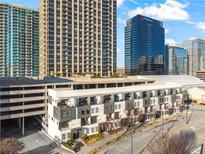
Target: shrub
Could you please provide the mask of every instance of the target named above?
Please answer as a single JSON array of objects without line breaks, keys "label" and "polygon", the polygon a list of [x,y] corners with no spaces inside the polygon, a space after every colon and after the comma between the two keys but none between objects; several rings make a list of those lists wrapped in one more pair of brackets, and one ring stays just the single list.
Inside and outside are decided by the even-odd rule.
[{"label": "shrub", "polygon": [[144,123],[146,120],[146,114],[140,114],[138,118],[138,120],[140,123]]},{"label": "shrub", "polygon": [[10,138],[6,138],[4,139],[0,139],[0,148],[1,154],[14,154],[18,153],[18,152],[23,146],[24,145],[17,140],[18,139]]},{"label": "shrub", "polygon": [[155,115],[156,119],[157,119],[161,117],[161,111],[156,111]]},{"label": "shrub", "polygon": [[70,140],[73,141],[74,141],[74,134],[72,133],[70,133]]}]

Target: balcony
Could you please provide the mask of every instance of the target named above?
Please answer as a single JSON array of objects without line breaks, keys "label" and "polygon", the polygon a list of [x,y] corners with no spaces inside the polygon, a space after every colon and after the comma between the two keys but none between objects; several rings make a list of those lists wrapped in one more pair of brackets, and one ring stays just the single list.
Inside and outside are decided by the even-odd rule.
[{"label": "balcony", "polygon": [[76,99],[77,103],[77,106],[84,106],[88,105],[87,97],[83,98],[78,98]]},{"label": "balcony", "polygon": [[91,124],[93,124],[97,123],[97,116],[92,116],[91,119]]},{"label": "balcony", "polygon": [[159,104],[164,104],[164,96],[160,96],[158,97],[159,101]]},{"label": "balcony", "polygon": [[142,94],[142,98],[145,99],[150,98],[149,92],[143,92]]},{"label": "balcony", "polygon": [[112,121],[113,119],[111,113],[107,113],[109,114],[106,114],[106,120],[108,121]]},{"label": "balcony", "polygon": [[171,102],[176,102],[176,98],[177,98],[176,94],[172,94],[171,97]]},{"label": "balcony", "polygon": [[105,103],[104,106],[104,114],[110,114],[114,113],[114,102],[108,102],[110,103]]},{"label": "balcony", "polygon": [[90,113],[91,108],[90,105],[85,105],[87,106],[81,106],[77,108],[78,118],[83,118],[92,116],[91,115],[91,111]]},{"label": "balcony", "polygon": [[59,130],[60,130],[63,131],[61,130],[69,129],[69,123],[67,122],[59,122],[59,128],[58,126]]},{"label": "balcony", "polygon": [[131,93],[127,93],[126,95],[125,93],[125,101],[131,100],[132,98]]},{"label": "balcony", "polygon": [[157,92],[157,96],[163,96],[164,94],[165,93],[161,90],[158,90]]},{"label": "balcony", "polygon": [[105,104],[106,103],[110,103],[111,101],[111,95],[106,95],[105,94],[103,103]]},{"label": "balcony", "polygon": [[170,93],[171,95],[176,94],[176,90],[172,89],[171,88]]},{"label": "balcony", "polygon": [[53,114],[56,119],[60,122],[70,121],[71,120],[76,119],[76,108],[74,107],[65,106],[57,107],[54,106],[53,110]]},{"label": "balcony", "polygon": [[114,100],[115,102],[119,102],[120,100],[120,99],[118,95],[114,95]]},{"label": "balcony", "polygon": [[125,102],[125,106],[126,110],[129,110],[134,109],[134,100],[126,100]]},{"label": "balcony", "polygon": [[88,118],[81,118],[81,126],[89,125],[89,123]]},{"label": "balcony", "polygon": [[141,99],[141,96],[138,94],[134,93],[134,99]]},{"label": "balcony", "polygon": [[92,105],[96,105],[97,103],[97,98],[95,97],[91,97],[90,100],[90,104]]}]

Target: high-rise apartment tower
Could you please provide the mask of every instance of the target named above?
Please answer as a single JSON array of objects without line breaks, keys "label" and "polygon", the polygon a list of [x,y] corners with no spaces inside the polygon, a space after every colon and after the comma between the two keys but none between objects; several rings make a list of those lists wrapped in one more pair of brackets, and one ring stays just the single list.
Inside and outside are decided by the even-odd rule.
[{"label": "high-rise apartment tower", "polygon": [[108,76],[114,74],[116,70],[116,5],[116,0],[41,0],[40,4],[40,75],[41,77],[48,76],[62,76],[66,77],[75,74],[95,74],[101,76]]},{"label": "high-rise apartment tower", "polygon": [[205,69],[205,40],[199,39],[195,38],[197,39],[191,39],[186,41],[185,40],[182,44],[178,45],[188,50],[188,74],[191,75],[196,76],[196,72],[200,71]]},{"label": "high-rise apartment tower", "polygon": [[37,10],[28,9],[18,5],[12,5],[0,3],[0,76],[11,77],[16,77],[23,76],[28,77],[39,76],[39,14]]}]

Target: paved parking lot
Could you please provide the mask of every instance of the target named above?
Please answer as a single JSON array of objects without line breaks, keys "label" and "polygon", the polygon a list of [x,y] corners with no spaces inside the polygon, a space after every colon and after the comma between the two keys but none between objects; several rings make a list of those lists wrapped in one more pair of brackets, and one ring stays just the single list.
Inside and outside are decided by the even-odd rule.
[{"label": "paved parking lot", "polygon": [[48,138],[42,131],[37,131],[39,132],[35,132],[27,136],[20,138],[19,139],[23,144],[24,142],[24,149],[19,153],[32,154],[38,154],[57,153],[56,151],[55,153],[55,148],[58,146]]},{"label": "paved parking lot", "polygon": [[69,154],[68,152],[63,150],[60,148],[58,148],[57,144],[50,139],[50,138],[45,135],[43,131],[41,131],[41,128],[35,120],[34,118],[27,118],[25,122],[25,134],[26,135],[22,136],[21,131],[18,126],[16,122],[16,120],[11,120],[3,122],[1,126],[1,137],[11,137],[16,138],[21,142],[24,144],[24,148],[18,153],[23,154]]}]

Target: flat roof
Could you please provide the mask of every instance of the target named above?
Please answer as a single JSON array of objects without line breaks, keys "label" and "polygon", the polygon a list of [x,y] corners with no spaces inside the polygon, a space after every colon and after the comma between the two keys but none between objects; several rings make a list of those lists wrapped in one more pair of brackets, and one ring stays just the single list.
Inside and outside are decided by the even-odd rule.
[{"label": "flat roof", "polygon": [[146,82],[150,81],[154,82],[155,81],[151,79],[147,80],[149,79],[140,79],[135,76],[130,76],[122,78],[118,77],[120,78],[107,78],[109,77],[101,78],[92,78],[90,76],[86,76],[82,77],[74,77],[66,78],[60,77],[62,78],[54,77],[48,77],[44,79],[50,82],[67,82],[65,81],[77,84],[90,84],[94,83],[92,84],[108,83],[121,83],[138,82]]},{"label": "flat roof", "polygon": [[21,85],[31,85],[38,84],[36,85],[41,84],[45,84],[50,82],[43,80],[37,80],[24,77],[0,77],[0,87],[12,86]]},{"label": "flat roof", "polygon": [[99,78],[83,77],[79,77],[73,78],[75,77],[70,78],[52,77],[48,77],[44,78],[44,80],[35,79],[24,77],[0,77],[0,87],[9,87],[24,86],[33,85],[31,86],[38,85],[46,85],[46,84],[50,85],[61,84],[61,85],[66,84],[74,85],[85,84],[96,84],[115,83],[125,83],[134,82],[138,83],[143,82],[154,82],[154,80],[140,79],[139,79],[135,76],[129,76],[131,77],[121,78]]},{"label": "flat roof", "polygon": [[205,82],[198,78],[193,76],[187,75],[141,75],[137,76],[139,79],[150,80],[150,79],[154,80],[159,83],[166,84],[166,83],[170,84],[174,83],[172,84],[181,84],[183,86],[192,86],[205,85]]},{"label": "flat roof", "polygon": [[179,88],[182,86],[178,84],[146,84],[144,85],[138,85],[122,87],[112,88],[104,88],[96,89],[76,90],[70,91],[72,90],[53,89],[49,89],[49,95],[51,91],[52,92],[56,93],[56,96],[60,98],[67,98],[80,97],[93,96],[102,95],[106,95],[118,93],[125,93],[141,91],[148,91],[160,89],[164,89]]}]

